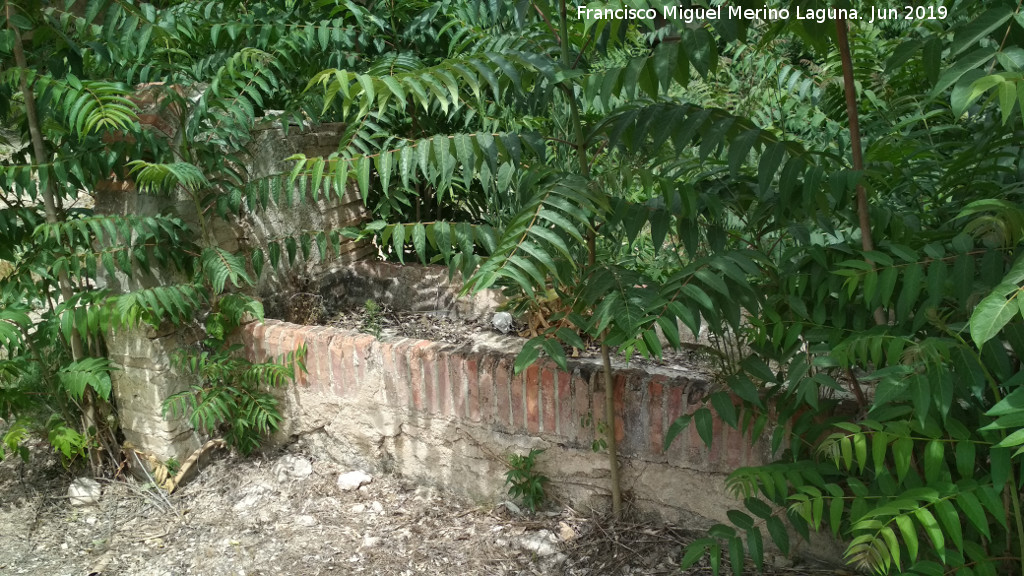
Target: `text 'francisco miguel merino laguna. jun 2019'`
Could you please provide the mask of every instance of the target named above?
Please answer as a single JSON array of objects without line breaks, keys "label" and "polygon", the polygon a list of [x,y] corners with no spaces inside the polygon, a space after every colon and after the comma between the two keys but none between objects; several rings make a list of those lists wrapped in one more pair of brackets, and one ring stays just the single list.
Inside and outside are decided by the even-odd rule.
[{"label": "text 'francisco miguel merino laguna. jun 2019'", "polygon": [[735,19],[773,21],[794,19],[813,21],[821,23],[837,19],[874,21],[883,20],[943,20],[949,16],[949,10],[943,5],[921,5],[894,7],[863,6],[859,9],[851,8],[796,8],[791,10],[787,8],[751,8],[724,4],[716,7],[692,7],[676,5],[659,8],[637,8],[626,5],[618,7],[602,7],[579,5],[576,10],[576,17],[581,20],[652,20],[656,19],[679,20],[688,24],[696,22]]}]

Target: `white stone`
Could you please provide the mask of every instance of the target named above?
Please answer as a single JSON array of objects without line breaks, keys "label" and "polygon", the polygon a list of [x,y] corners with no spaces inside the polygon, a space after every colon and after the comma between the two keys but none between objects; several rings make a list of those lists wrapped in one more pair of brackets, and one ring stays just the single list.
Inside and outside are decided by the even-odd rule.
[{"label": "white stone", "polygon": [[246,495],[233,506],[233,510],[240,512],[253,507],[261,500],[261,494],[257,492],[253,492]]},{"label": "white stone", "polygon": [[309,527],[315,526],[317,524],[317,520],[313,516],[309,515],[299,515],[295,517],[295,523],[300,526]]},{"label": "white stone", "polygon": [[364,471],[360,470],[340,474],[337,481],[338,488],[342,491],[349,491],[357,489],[373,481],[372,477]]},{"label": "white stone", "polygon": [[375,513],[381,514],[384,512],[384,508],[382,504],[378,501],[374,501],[371,503],[371,507]]},{"label": "white stone", "polygon": [[513,317],[508,312],[496,312],[492,318],[492,324],[496,330],[504,334],[506,334],[510,332],[514,323]]},{"label": "white stone", "polygon": [[273,472],[276,477],[278,482],[282,484],[302,480],[309,476],[312,471],[312,466],[310,462],[303,458],[291,455],[285,455],[278,460],[274,465]]},{"label": "white stone", "polygon": [[521,548],[534,553],[541,557],[553,555],[557,553],[557,538],[549,531],[545,530],[541,530],[536,532],[527,533],[519,539],[519,544]]},{"label": "white stone", "polygon": [[102,490],[100,484],[91,478],[76,478],[70,485],[68,489],[68,495],[73,506],[83,506],[95,504],[99,502]]},{"label": "white stone", "polygon": [[366,505],[361,503],[353,505],[349,510],[354,514],[360,514],[366,511]]},{"label": "white stone", "polygon": [[375,547],[379,545],[381,541],[381,537],[368,536],[364,536],[360,548],[371,548]]}]

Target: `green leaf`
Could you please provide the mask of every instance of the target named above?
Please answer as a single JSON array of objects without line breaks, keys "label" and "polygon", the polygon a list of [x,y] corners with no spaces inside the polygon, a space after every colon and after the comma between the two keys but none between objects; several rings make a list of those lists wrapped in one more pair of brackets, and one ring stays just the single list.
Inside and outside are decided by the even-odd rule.
[{"label": "green leaf", "polygon": [[404,224],[397,224],[393,226],[391,239],[392,241],[392,248],[399,261],[404,264],[404,253],[406,232],[406,228]]},{"label": "green leaf", "polygon": [[693,413],[693,418],[698,434],[709,449],[711,448],[713,439],[713,416],[711,412],[708,408],[700,408]]},{"label": "green leaf", "polygon": [[754,520],[748,515],[738,510],[731,509],[727,511],[727,516],[730,522],[731,522],[737,527],[744,531],[749,530],[754,526]]},{"label": "green leaf", "polygon": [[370,181],[370,176],[372,165],[372,160],[368,158],[364,157],[355,161],[354,166],[356,174],[356,181],[364,202],[367,201],[371,192]]},{"label": "green leaf", "polygon": [[947,499],[941,499],[934,504],[935,515],[937,515],[946,536],[956,547],[962,551],[964,547],[964,543],[961,525],[961,520],[954,505]]},{"label": "green leaf", "polygon": [[937,481],[944,467],[945,447],[945,443],[938,440],[932,440],[926,444],[924,452],[924,472],[926,482],[933,483]]},{"label": "green leaf", "polygon": [[518,374],[534,363],[538,359],[541,348],[546,338],[542,336],[538,336],[529,340],[524,344],[523,348],[517,356],[514,362],[514,372]]},{"label": "green leaf", "polygon": [[891,560],[891,567],[899,571],[901,564],[901,550],[899,542],[893,530],[890,526],[883,526],[878,532],[887,547],[890,558],[885,564],[888,568]]},{"label": "green leaf", "polygon": [[751,149],[760,135],[760,129],[748,129],[737,136],[730,142],[728,155],[729,157],[729,166],[730,170],[734,176],[738,174],[739,170],[746,161]]},{"label": "green leaf", "polygon": [[82,401],[87,387],[93,388],[98,397],[104,400],[109,399],[111,389],[110,368],[109,361],[105,358],[85,358],[60,369],[58,375],[61,384],[76,401]]},{"label": "green leaf", "polygon": [[889,435],[884,431],[876,431],[872,436],[872,462],[875,472],[876,477],[886,471],[885,464],[885,458],[888,452],[888,446],[890,439]]},{"label": "green leaf", "polygon": [[552,359],[563,371],[568,370],[566,358],[564,350],[556,339],[548,338],[544,338],[541,343],[544,350],[548,357]]},{"label": "green leaf", "polygon": [[782,521],[777,516],[773,516],[766,521],[766,526],[772,539],[775,544],[784,555],[788,555],[790,550],[789,535]]},{"label": "green leaf", "polygon": [[977,305],[970,318],[970,325],[971,337],[979,349],[987,342],[996,336],[1019,312],[1019,308],[1014,299],[1020,291],[1014,293],[1014,297],[1009,300],[1004,296],[1006,285],[1000,285]]},{"label": "green leaf", "polygon": [[744,552],[742,540],[738,537],[729,538],[729,554],[732,571],[734,576],[742,576],[744,571]]},{"label": "green leaf", "polygon": [[1011,433],[998,443],[997,446],[1011,448],[1024,444],[1024,427]]},{"label": "green leaf", "polygon": [[965,440],[956,443],[955,450],[955,458],[956,468],[959,475],[966,478],[973,476],[976,464],[975,445],[973,441],[969,440]]},{"label": "green leaf", "polygon": [[1011,117],[1017,101],[1017,93],[1018,87],[1012,83],[1008,82],[1004,82],[998,86],[998,96],[1002,118],[1004,125]]},{"label": "green leaf", "polygon": [[991,537],[988,520],[984,510],[977,497],[970,491],[961,491],[956,496],[955,502],[965,516],[970,522],[981,534],[987,538]]},{"label": "green leaf", "polygon": [[[991,417],[997,417],[1020,413],[1024,413],[1024,387],[1018,387],[991,408],[985,414]],[[983,429],[1000,429],[992,425],[988,425]]]},{"label": "green leaf", "polygon": [[1011,469],[1011,449],[997,446],[991,448],[989,456],[990,462],[990,474],[992,479],[992,483],[996,486],[1002,486],[1009,480]]},{"label": "green leaf", "polygon": [[744,504],[749,511],[759,518],[763,519],[767,519],[773,515],[774,513],[773,509],[767,504],[758,498],[749,497],[744,499]]},{"label": "green leaf", "polygon": [[855,460],[858,464],[859,472],[862,474],[867,464],[867,437],[863,434],[854,434],[852,440],[855,456]]},{"label": "green leaf", "polygon": [[775,382],[777,379],[776,375],[760,356],[751,354],[741,361],[740,366],[750,374],[764,382]]},{"label": "green leaf", "polygon": [[903,538],[903,542],[908,551],[910,563],[916,562],[918,556],[919,544],[916,526],[910,517],[904,514],[894,516],[894,520],[900,530]]},{"label": "green leaf", "polygon": [[842,497],[834,497],[830,500],[829,507],[829,522],[834,536],[838,537],[842,526],[844,507],[844,501]]},{"label": "green leaf", "polygon": [[913,450],[913,439],[904,436],[896,439],[892,446],[892,453],[897,475],[897,479],[900,483],[909,471]]},{"label": "green leaf", "polygon": [[693,416],[689,414],[683,414],[674,420],[667,431],[665,437],[663,444],[663,451],[667,451],[674,440],[680,433],[687,429]]},{"label": "green leaf", "polygon": [[945,540],[943,531],[930,511],[926,508],[918,508],[912,511],[918,522],[931,540],[936,553],[944,562],[946,557]]},{"label": "green leaf", "polygon": [[972,47],[982,39],[1005,24],[1013,15],[1013,11],[1007,6],[1000,7],[991,9],[970,21],[971,22],[958,30],[950,47],[950,58],[954,58]]},{"label": "green leaf", "polygon": [[719,418],[734,428],[738,425],[736,409],[732,399],[729,394],[722,392],[718,392],[711,395],[710,400]]},{"label": "green leaf", "polygon": [[762,155],[758,168],[758,180],[759,194],[764,195],[772,182],[777,171],[785,155],[785,144],[781,142],[777,142],[768,146]]},{"label": "green leaf", "polygon": [[747,537],[747,547],[750,558],[754,561],[756,570],[761,573],[764,568],[764,548],[762,535],[759,528],[754,527],[746,531]]},{"label": "green leaf", "polygon": [[426,265],[427,261],[426,242],[426,231],[424,225],[421,223],[417,223],[413,226],[412,237],[413,245],[416,252],[420,259],[422,264]]},{"label": "green leaf", "polygon": [[691,567],[708,553],[712,547],[717,547],[717,542],[712,538],[702,538],[693,541],[685,547],[685,552],[680,562],[680,569],[685,570]]}]

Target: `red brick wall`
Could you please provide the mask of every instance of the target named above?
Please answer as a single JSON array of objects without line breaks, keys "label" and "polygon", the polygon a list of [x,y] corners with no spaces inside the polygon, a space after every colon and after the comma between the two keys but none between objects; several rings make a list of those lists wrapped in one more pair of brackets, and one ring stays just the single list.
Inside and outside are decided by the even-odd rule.
[{"label": "red brick wall", "polygon": [[[383,385],[382,400],[392,407],[422,416],[455,420],[505,433],[538,436],[564,447],[589,451],[598,433],[593,423],[604,418],[604,389],[598,364],[570,362],[570,372],[563,372],[550,362],[542,360],[518,375],[513,373],[514,354],[496,351],[477,351],[436,342],[401,339],[382,342],[368,335],[326,327],[301,326],[268,319],[265,324],[251,323],[244,328],[242,338],[247,353],[254,361],[288,352],[305,343],[307,373],[298,378],[299,394],[304,389],[365,403],[372,397],[363,388]],[[676,417],[699,408],[709,388],[705,381],[679,376],[675,377],[632,370],[617,370],[614,381],[620,455],[708,472],[727,473],[739,466],[761,464],[764,457],[737,431],[716,421],[713,448],[708,450],[692,427],[678,436],[667,452],[662,451],[664,435]]]}]

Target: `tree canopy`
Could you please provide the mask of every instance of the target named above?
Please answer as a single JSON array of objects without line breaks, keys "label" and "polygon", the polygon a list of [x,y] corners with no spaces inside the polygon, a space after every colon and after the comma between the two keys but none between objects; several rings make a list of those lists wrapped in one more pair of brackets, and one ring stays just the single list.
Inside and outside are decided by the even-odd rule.
[{"label": "tree canopy", "polygon": [[[243,408],[249,421],[224,416],[240,400],[225,393],[228,378],[244,372],[254,387],[287,379],[284,368],[237,365],[224,337],[260,304],[242,290],[260,276],[314,251],[326,256],[342,237],[375,237],[393,259],[445,263],[466,278],[466,290],[504,287],[518,312],[555,311],[517,359],[518,370],[544,354],[564,365],[567,347],[600,342],[606,366],[614,354],[660,355],[664,346],[680,346],[680,325],[734,344],[721,363],[721,385],[700,408],[673,424],[668,442],[689,424],[711,445],[714,417],[758,439],[768,429],[776,463],[733,472],[728,483],[744,505],[687,552],[684,565],[710,553],[713,567],[727,553],[738,575],[746,555],[761,567],[765,534],[786,553],[791,535],[826,529],[846,541],[849,562],[879,573],[1020,573],[1024,560],[1021,448],[1022,267],[1017,258],[1024,232],[1021,202],[1024,83],[1024,19],[1019,2],[943,2],[944,13],[878,1],[855,18],[821,2],[770,2],[791,17],[586,19],[574,4],[563,2],[267,2],[6,2],[0,48],[3,67],[0,110],[24,143],[3,166],[0,259],[11,263],[0,297],[0,408],[24,413],[38,387],[56,392],[50,438],[67,438],[65,456],[93,451],[89,419],[75,427],[76,401],[110,395],[102,333],[141,322],[188,321],[203,315],[207,342],[185,362],[207,382],[181,399],[207,429],[226,421],[249,449],[276,421],[270,400]],[[299,231],[266,249],[229,252],[205,229],[208,220],[240,218],[308,190],[339,195],[352,185],[358,189],[375,220],[360,229]],[[292,173],[254,180],[241,167],[254,122],[273,109],[286,127],[310,119],[346,123],[338,152],[322,158],[294,157]],[[111,217],[77,211],[71,202],[114,174],[147,192],[189,199],[197,209],[191,216]],[[179,110],[173,138],[140,123],[135,84],[165,82],[160,98]],[[117,295],[95,287],[99,274],[143,274],[152,269],[173,269],[182,280]],[[870,22],[864,13],[887,9],[899,17]],[[617,470],[613,430],[608,434],[611,469]],[[635,1],[629,8],[663,10],[662,5]],[[6,433],[12,451],[23,432]]]}]

